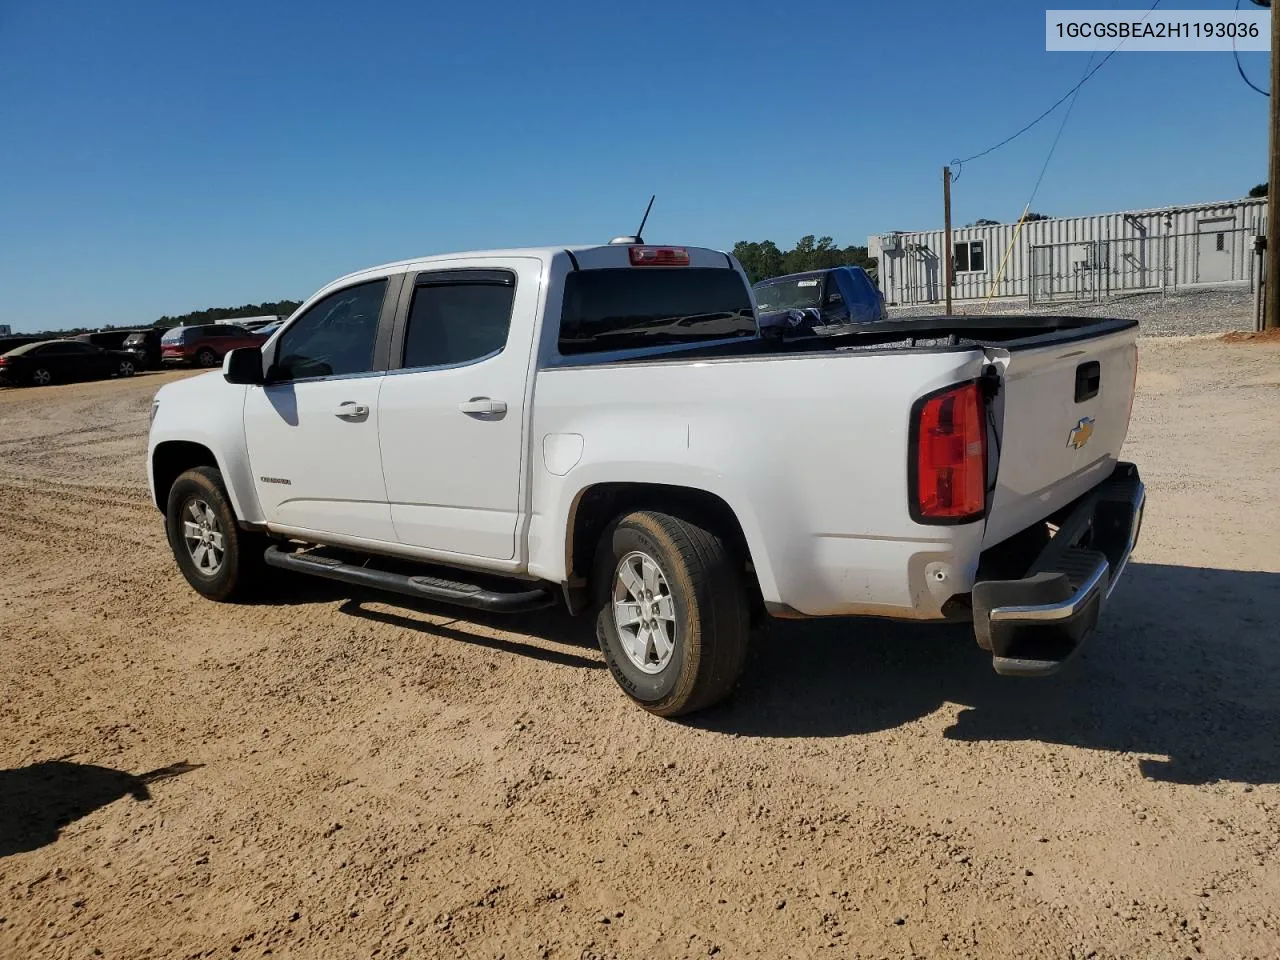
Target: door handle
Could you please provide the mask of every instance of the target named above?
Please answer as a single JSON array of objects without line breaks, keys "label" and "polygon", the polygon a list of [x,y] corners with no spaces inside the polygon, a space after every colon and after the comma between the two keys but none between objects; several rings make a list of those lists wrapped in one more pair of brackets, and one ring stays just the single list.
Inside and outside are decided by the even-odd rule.
[{"label": "door handle", "polygon": [[487,397],[474,397],[467,401],[459,404],[459,411],[470,415],[489,416],[500,416],[505,414],[507,410],[507,405],[504,401],[491,399]]},{"label": "door handle", "polygon": [[345,401],[339,405],[334,415],[339,418],[351,422],[362,422],[368,418],[369,414],[369,409],[367,405],[360,404],[353,401]]}]

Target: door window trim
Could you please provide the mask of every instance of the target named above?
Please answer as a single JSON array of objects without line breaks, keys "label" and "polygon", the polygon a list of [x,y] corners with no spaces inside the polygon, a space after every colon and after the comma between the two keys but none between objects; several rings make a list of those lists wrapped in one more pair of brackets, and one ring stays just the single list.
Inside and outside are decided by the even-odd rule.
[{"label": "door window trim", "polygon": [[392,331],[406,274],[400,273],[363,277],[345,286],[329,290],[315,297],[277,330],[269,344],[262,349],[264,375],[274,365],[279,347],[286,332],[309,313],[316,304],[329,297],[367,284],[385,281],[387,286],[380,311],[374,345],[371,369],[357,373],[308,377],[275,381],[265,385],[269,387],[327,381],[350,380],[384,375],[388,369]]},{"label": "door window trim", "polygon": [[464,368],[482,363],[501,355],[506,350],[506,344],[480,357],[458,362],[408,367],[404,366],[404,356],[407,345],[408,322],[414,294],[419,287],[452,285],[462,283],[503,285],[512,288],[512,313],[508,320],[507,340],[509,341],[519,287],[519,278],[516,270],[506,267],[452,267],[442,269],[417,271],[410,282],[403,283],[390,344],[390,354],[387,375],[394,375]]}]

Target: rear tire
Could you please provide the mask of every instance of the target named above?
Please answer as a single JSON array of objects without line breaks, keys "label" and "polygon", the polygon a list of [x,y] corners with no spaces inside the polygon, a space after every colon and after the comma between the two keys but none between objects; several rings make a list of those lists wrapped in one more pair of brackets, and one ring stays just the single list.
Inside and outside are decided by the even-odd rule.
[{"label": "rear tire", "polygon": [[136,369],[133,361],[129,360],[124,360],[120,362],[117,373],[119,377],[123,378],[134,376]]},{"label": "rear tire", "polygon": [[212,349],[204,348],[199,351],[196,356],[196,361],[199,366],[208,368],[216,366],[219,361],[217,354]]},{"label": "rear tire", "polygon": [[619,518],[606,532],[598,548],[595,570],[598,639],[610,671],[629,696],[649,712],[668,718],[706,709],[726,697],[738,681],[745,659],[750,628],[748,595],[740,567],[723,539],[693,522],[659,512],[637,511]]},{"label": "rear tire", "polygon": [[45,386],[50,385],[53,381],[52,373],[47,368],[37,367],[31,372],[30,379],[30,383],[34,386]]},{"label": "rear tire", "polygon": [[265,567],[263,556],[266,545],[265,537],[240,529],[218,470],[212,467],[203,466],[188,470],[180,475],[170,489],[167,503],[166,526],[169,543],[181,572],[194,589],[207,598],[217,601],[233,601],[243,599],[260,579]]}]

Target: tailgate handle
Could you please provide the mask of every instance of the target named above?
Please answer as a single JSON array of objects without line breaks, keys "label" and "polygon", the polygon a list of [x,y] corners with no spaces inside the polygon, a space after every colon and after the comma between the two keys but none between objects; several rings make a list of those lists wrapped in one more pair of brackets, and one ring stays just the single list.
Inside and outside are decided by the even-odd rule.
[{"label": "tailgate handle", "polygon": [[1100,385],[1100,363],[1096,361],[1089,361],[1078,366],[1076,370],[1074,399],[1077,404],[1094,398],[1099,393]]}]

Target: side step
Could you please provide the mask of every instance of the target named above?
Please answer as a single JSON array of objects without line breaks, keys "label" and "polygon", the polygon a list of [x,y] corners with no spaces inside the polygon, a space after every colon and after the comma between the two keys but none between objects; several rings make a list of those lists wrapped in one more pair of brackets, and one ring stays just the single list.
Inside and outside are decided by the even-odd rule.
[{"label": "side step", "polygon": [[400,574],[347,563],[337,558],[316,553],[293,553],[273,545],[265,550],[264,559],[269,566],[412,597],[494,612],[513,613],[545,608],[554,604],[555,595],[545,586],[530,586],[513,590],[486,589],[476,584],[450,580],[434,576]]}]

